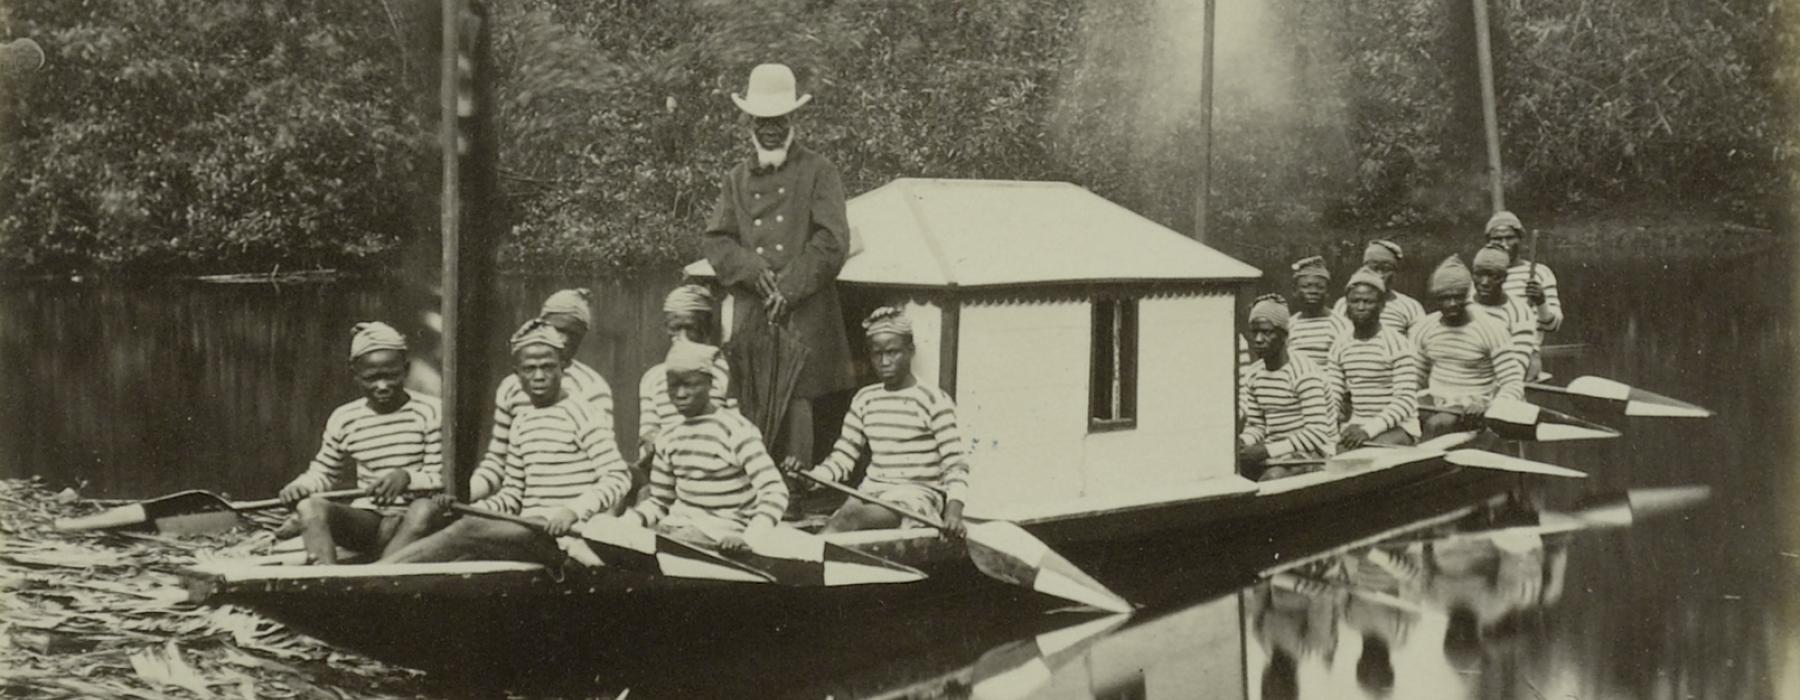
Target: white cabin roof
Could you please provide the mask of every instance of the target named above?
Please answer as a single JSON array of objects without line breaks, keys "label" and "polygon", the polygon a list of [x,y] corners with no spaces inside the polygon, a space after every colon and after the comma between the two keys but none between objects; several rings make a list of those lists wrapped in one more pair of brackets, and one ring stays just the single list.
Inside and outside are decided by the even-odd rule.
[{"label": "white cabin roof", "polygon": [[[853,237],[862,250],[847,261],[838,278],[842,282],[915,287],[973,287],[1073,283],[1166,281],[1239,281],[1260,278],[1260,271],[1071,183],[1059,182],[901,178],[849,200],[847,207]],[[713,276],[711,266],[703,260],[688,266],[689,275]]]}]

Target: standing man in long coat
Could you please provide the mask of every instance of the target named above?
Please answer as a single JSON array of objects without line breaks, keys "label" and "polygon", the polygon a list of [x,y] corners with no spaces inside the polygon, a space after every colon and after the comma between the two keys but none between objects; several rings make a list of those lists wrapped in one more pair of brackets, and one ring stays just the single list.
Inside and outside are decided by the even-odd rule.
[{"label": "standing man in long coat", "polygon": [[823,157],[797,144],[796,111],[811,100],[811,95],[798,95],[793,71],[781,64],[762,64],[751,71],[746,92],[731,97],[748,119],[745,133],[754,154],[732,167],[722,179],[719,198],[703,235],[703,252],[732,299],[734,338],[772,322],[792,332],[808,349],[805,365],[786,414],[785,441],[771,434],[765,440],[785,447],[780,454],[812,461],[812,399],[855,386],[855,379],[843,317],[834,283],[849,250],[849,229],[843,185],[837,168]]}]

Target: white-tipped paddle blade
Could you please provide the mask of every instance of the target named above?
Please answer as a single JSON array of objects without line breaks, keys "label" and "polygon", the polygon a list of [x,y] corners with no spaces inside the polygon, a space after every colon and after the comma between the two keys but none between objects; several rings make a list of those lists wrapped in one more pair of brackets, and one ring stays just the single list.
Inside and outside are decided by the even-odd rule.
[{"label": "white-tipped paddle blade", "polygon": [[1111,612],[1131,612],[1132,605],[1081,571],[1038,539],[1015,524],[1003,521],[989,521],[969,525],[967,541],[970,556],[980,570],[991,577],[1029,587],[1039,592]]},{"label": "white-tipped paddle blade", "polygon": [[1460,449],[1445,454],[1446,461],[1460,466],[1566,478],[1586,478],[1587,473],[1551,464],[1474,449]]},{"label": "white-tipped paddle blade", "polygon": [[1569,393],[1626,403],[1625,415],[1637,417],[1703,418],[1714,415],[1712,411],[1690,403],[1631,386],[1611,379],[1595,376],[1584,376],[1571,381],[1566,389]]}]

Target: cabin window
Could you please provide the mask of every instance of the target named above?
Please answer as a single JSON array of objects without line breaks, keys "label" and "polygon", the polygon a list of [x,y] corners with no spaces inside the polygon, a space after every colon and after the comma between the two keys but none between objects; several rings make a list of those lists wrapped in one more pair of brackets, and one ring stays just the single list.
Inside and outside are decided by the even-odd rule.
[{"label": "cabin window", "polygon": [[1134,427],[1136,418],[1138,314],[1136,299],[1102,299],[1094,300],[1092,307],[1092,352],[1090,382],[1090,431],[1113,430]]}]

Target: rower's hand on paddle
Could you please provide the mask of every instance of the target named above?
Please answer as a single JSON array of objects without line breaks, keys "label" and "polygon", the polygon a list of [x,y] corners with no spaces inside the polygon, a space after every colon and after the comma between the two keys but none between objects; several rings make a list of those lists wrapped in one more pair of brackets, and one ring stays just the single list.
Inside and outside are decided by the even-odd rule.
[{"label": "rower's hand on paddle", "polygon": [[1529,303],[1533,306],[1542,306],[1545,302],[1546,298],[1541,284],[1535,280],[1531,280],[1527,282],[1525,290],[1525,295]]},{"label": "rower's hand on paddle", "polygon": [[1239,460],[1242,462],[1255,464],[1264,462],[1270,457],[1267,448],[1264,444],[1259,443],[1242,448],[1239,453]]},{"label": "rower's hand on paddle", "polygon": [[941,533],[946,539],[957,542],[964,540],[967,535],[967,527],[963,517],[963,503],[957,499],[947,503],[944,512],[944,526]]},{"label": "rower's hand on paddle", "polygon": [[553,537],[560,537],[570,532],[579,519],[574,512],[566,508],[554,508],[546,517],[540,519],[544,521],[543,528],[545,532]]},{"label": "rower's hand on paddle", "polygon": [[1362,446],[1369,438],[1366,432],[1359,425],[1350,425],[1344,429],[1340,442],[1342,447],[1346,449],[1354,449]]},{"label": "rower's hand on paddle", "polygon": [[1462,414],[1467,417],[1481,417],[1486,413],[1489,407],[1489,400],[1477,398],[1472,400],[1462,408]]},{"label": "rower's hand on paddle", "polygon": [[736,535],[727,535],[719,540],[718,545],[719,551],[724,554],[732,555],[748,553],[751,551],[748,543],[742,536]]},{"label": "rower's hand on paddle", "polygon": [[299,502],[304,499],[309,495],[309,491],[302,485],[297,483],[290,483],[278,492],[278,497],[285,507],[293,507]]},{"label": "rower's hand on paddle", "polygon": [[809,492],[819,487],[809,479],[802,477],[801,473],[806,466],[798,457],[790,456],[783,459],[779,465],[780,470],[786,479],[791,491],[802,492]]},{"label": "rower's hand on paddle", "polygon": [[403,469],[390,469],[375,485],[368,490],[374,502],[379,505],[388,505],[400,501],[410,484],[410,474]]}]

